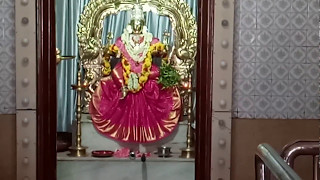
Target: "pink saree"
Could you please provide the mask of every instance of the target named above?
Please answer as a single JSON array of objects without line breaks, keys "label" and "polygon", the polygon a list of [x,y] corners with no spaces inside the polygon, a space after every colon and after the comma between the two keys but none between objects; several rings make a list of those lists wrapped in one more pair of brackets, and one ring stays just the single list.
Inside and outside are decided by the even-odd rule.
[{"label": "pink saree", "polygon": [[[159,75],[159,69],[156,65],[152,65],[148,81],[144,85],[142,89],[136,93],[129,92],[124,99],[120,99],[121,95],[121,91],[120,90],[123,84],[123,69],[120,61],[112,71],[110,76],[101,79],[100,83],[96,90],[93,94],[89,109],[92,118],[93,124],[97,131],[106,136],[122,142],[131,142],[142,143],[153,142],[167,137],[176,127],[180,118],[181,104],[180,96],[178,91],[176,88],[166,89],[162,89],[161,85],[157,82]],[[127,52],[120,38],[116,42],[116,46],[118,46],[122,54],[128,59],[133,71],[137,72],[141,71],[141,65],[135,65],[133,61]],[[154,39],[151,43],[156,43],[158,39]]]}]

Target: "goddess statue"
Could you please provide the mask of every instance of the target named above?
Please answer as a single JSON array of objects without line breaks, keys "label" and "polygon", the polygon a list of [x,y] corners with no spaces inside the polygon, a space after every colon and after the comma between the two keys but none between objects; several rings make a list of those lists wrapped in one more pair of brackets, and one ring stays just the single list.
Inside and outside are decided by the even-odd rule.
[{"label": "goddess statue", "polygon": [[168,86],[160,82],[167,77],[160,70],[169,66],[167,53],[167,47],[163,44],[148,31],[145,25],[143,10],[141,5],[136,4],[132,11],[131,20],[121,36],[116,40],[114,44],[106,47],[103,57],[104,68],[103,69],[103,76],[97,88],[93,94],[92,99],[89,105],[89,111],[92,117],[93,124],[97,131],[106,136],[121,142],[147,143],[156,141],[164,138],[171,134],[177,126],[180,117],[181,105],[180,95],[176,86]]}]

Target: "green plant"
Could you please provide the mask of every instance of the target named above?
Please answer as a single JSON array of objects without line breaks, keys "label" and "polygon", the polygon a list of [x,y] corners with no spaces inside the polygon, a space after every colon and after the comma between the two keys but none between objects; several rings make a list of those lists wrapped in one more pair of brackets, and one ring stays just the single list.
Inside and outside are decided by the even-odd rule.
[{"label": "green plant", "polygon": [[180,80],[181,80],[180,76],[175,68],[173,67],[169,64],[163,64],[160,68],[160,76],[158,82],[158,83],[162,84],[163,88],[166,88],[173,87],[179,84]]}]

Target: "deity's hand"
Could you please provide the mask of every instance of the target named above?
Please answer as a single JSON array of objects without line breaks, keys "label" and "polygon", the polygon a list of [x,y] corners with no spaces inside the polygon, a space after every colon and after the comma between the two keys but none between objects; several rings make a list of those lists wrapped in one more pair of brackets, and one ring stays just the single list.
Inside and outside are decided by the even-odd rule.
[{"label": "deity's hand", "polygon": [[116,58],[120,58],[121,56],[121,52],[119,50],[117,54],[116,53]]},{"label": "deity's hand", "polygon": [[110,62],[110,57],[108,58],[104,57],[103,60],[102,64],[103,66],[102,71],[102,75],[105,76],[106,76],[110,75],[111,71],[111,66],[109,60]]},{"label": "deity's hand", "polygon": [[128,94],[128,90],[126,86],[123,86],[121,89],[121,95],[120,99],[124,99],[127,95]]},{"label": "deity's hand", "polygon": [[122,54],[120,53],[122,52],[120,52],[118,47],[115,45],[108,45],[104,47],[103,52],[104,52],[103,56],[108,59],[109,58],[112,56],[114,57]]},{"label": "deity's hand", "polygon": [[152,47],[152,55],[153,57],[157,57],[164,58],[168,56],[168,47],[165,45],[161,43],[156,43],[158,44],[152,45],[155,47]]},{"label": "deity's hand", "polygon": [[159,56],[163,58],[167,57],[168,55],[167,51],[165,50],[163,50],[159,52]]},{"label": "deity's hand", "polygon": [[113,52],[109,50],[109,47],[106,47],[104,51],[104,55],[105,57],[108,56],[109,56],[109,57],[113,55]]}]

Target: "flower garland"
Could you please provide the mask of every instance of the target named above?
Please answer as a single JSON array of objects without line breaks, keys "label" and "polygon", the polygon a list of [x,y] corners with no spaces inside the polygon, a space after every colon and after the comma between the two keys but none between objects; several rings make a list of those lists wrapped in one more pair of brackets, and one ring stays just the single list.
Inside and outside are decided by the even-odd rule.
[{"label": "flower garland", "polygon": [[[134,93],[139,92],[144,85],[147,81],[150,74],[150,71],[152,63],[152,55],[156,53],[157,52],[162,51],[165,49],[165,45],[159,42],[158,43],[151,45],[149,48],[145,58],[143,62],[142,68],[142,72],[140,74],[138,82],[138,87],[134,88],[128,88],[129,90],[130,91]],[[125,85],[129,85],[130,84],[129,77],[132,72],[131,71],[131,67],[129,63],[125,57],[122,57],[122,65],[124,69],[123,76],[125,81]]]},{"label": "flower garland", "polygon": [[[130,74],[132,73],[130,64],[127,59],[122,54],[121,57],[121,61],[123,68],[123,75],[125,83],[125,86],[129,86],[128,89],[130,92],[135,93],[139,92],[144,85],[148,80],[148,76],[149,77],[152,64],[152,56],[156,54],[161,54],[165,49],[165,45],[159,42],[150,46],[146,54],[146,56],[143,62],[142,67],[141,73],[139,73],[138,78],[138,85],[136,86],[132,86],[130,80]],[[106,54],[104,58],[104,63],[103,74],[105,75],[109,75],[111,71],[111,67],[109,62],[111,54],[112,55],[119,54],[119,48],[115,45],[111,45],[113,46],[110,46],[108,50],[110,50]],[[164,60],[167,60],[166,56],[165,58],[164,56]]]},{"label": "flower garland", "polygon": [[[124,33],[121,35],[121,39],[125,46],[125,48],[132,59],[137,62],[139,63],[143,62],[148,51],[153,37],[152,33],[149,33],[146,26],[143,26],[142,34],[141,35],[143,36],[132,36],[133,31],[131,25],[128,25],[127,28],[124,29]],[[133,41],[132,37],[139,37],[137,38],[143,37],[143,38],[142,42],[137,43]]]},{"label": "flower garland", "polygon": [[115,55],[119,53],[119,48],[117,46],[113,45],[111,46],[109,46],[108,50],[105,54],[103,60],[103,66],[104,66],[102,70],[102,72],[104,76],[108,76],[111,72],[110,57]]}]

